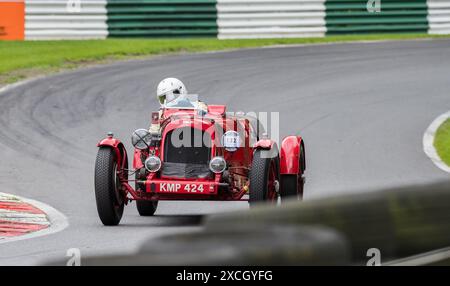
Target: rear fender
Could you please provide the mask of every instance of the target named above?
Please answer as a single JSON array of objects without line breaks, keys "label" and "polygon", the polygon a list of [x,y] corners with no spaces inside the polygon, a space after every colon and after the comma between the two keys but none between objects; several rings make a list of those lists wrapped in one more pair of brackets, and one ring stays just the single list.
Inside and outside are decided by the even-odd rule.
[{"label": "rear fender", "polygon": [[99,142],[96,147],[107,147],[111,148],[114,152],[116,156],[117,161],[120,162],[121,169],[125,167],[128,159],[126,150],[123,144],[120,140],[111,137],[107,137]]},{"label": "rear fender", "polygon": [[305,162],[305,158],[300,158],[301,154],[300,149],[302,145],[304,149],[304,142],[300,136],[289,136],[284,138],[281,145],[280,156],[280,175],[302,175],[304,170],[304,163],[303,166],[303,171],[300,162]]}]

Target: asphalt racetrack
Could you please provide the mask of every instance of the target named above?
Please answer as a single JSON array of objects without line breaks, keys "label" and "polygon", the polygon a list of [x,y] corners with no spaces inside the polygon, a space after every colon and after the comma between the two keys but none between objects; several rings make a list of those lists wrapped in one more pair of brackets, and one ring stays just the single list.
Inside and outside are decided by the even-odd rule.
[{"label": "asphalt racetrack", "polygon": [[161,79],[170,76],[182,79],[191,93],[198,93],[205,102],[213,104],[226,104],[231,111],[280,111],[280,135],[301,134],[306,141],[307,169],[306,200],[358,192],[369,192],[384,187],[431,182],[449,178],[447,174],[435,167],[422,150],[422,135],[434,118],[450,109],[450,39],[395,42],[363,43],[256,49],[216,53],[170,56],[122,62],[60,74],[33,81],[0,94],[0,191],[41,201],[57,209],[67,216],[70,225],[62,232],[32,239],[0,244],[0,265],[27,265],[55,259],[64,259],[68,248],[79,248],[82,255],[125,253],[136,250],[148,237],[200,228],[200,215],[248,208],[246,202],[161,202],[156,217],[139,217],[134,203],[126,208],[121,224],[117,227],[104,227],[98,219],[93,190],[94,164],[97,150],[96,143],[110,131],[123,140],[131,153],[130,135],[134,129],[149,127],[150,112],[158,108],[154,89]]}]

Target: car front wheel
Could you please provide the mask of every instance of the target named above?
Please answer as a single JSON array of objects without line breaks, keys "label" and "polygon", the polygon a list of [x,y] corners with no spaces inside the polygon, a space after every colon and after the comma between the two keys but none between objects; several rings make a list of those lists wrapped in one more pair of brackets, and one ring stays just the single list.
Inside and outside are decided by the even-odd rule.
[{"label": "car front wheel", "polygon": [[278,189],[280,176],[279,175],[279,159],[278,154],[274,154],[273,150],[256,150],[254,154],[252,165],[250,172],[250,189],[249,202],[251,207],[256,203],[265,201],[276,204],[278,197]]},{"label": "car front wheel", "polygon": [[122,217],[125,203],[122,193],[120,191],[120,182],[118,174],[118,163],[115,157],[116,157],[112,149],[108,147],[101,147],[98,151],[95,168],[95,194],[98,214],[103,224],[109,226],[118,225]]}]

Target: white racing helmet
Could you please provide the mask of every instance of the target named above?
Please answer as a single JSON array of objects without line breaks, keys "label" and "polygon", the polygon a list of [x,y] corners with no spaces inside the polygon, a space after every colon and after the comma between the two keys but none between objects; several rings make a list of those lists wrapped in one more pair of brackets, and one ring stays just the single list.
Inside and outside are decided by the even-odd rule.
[{"label": "white racing helmet", "polygon": [[186,95],[187,91],[185,85],[179,79],[173,78],[166,78],[159,83],[157,87],[157,96],[160,103],[162,105],[166,104],[174,100],[180,96],[181,95]]}]

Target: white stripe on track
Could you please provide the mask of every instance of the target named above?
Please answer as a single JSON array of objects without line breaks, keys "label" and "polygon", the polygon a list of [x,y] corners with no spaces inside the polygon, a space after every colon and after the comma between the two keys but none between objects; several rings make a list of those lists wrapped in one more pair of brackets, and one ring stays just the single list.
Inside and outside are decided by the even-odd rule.
[{"label": "white stripe on track", "polygon": [[435,134],[437,130],[450,116],[450,111],[441,115],[434,120],[427,129],[423,137],[423,149],[426,154],[432,161],[437,167],[446,172],[450,173],[450,167],[443,162],[439,156],[434,146],[434,142]]},{"label": "white stripe on track", "polygon": [[16,222],[25,223],[39,224],[44,225],[49,225],[50,223],[46,214],[36,214],[10,210],[0,209],[0,221]]}]

